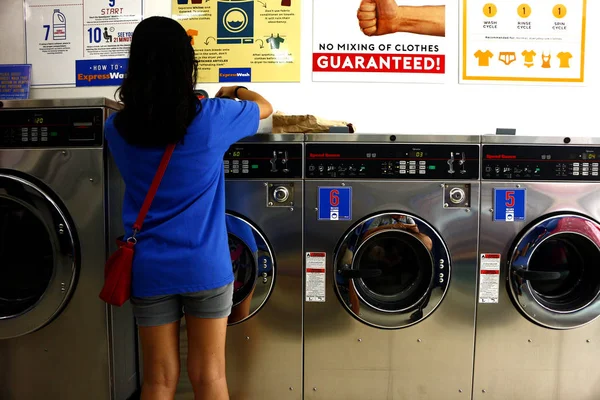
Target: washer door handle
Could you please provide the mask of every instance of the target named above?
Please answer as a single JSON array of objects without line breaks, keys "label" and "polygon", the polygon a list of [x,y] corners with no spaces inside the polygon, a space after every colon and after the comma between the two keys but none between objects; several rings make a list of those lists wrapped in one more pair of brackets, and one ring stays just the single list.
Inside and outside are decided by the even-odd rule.
[{"label": "washer door handle", "polygon": [[351,279],[358,279],[375,278],[381,276],[383,271],[380,269],[353,269],[348,265],[344,265],[344,268],[338,269],[338,273],[344,278]]},{"label": "washer door handle", "polygon": [[526,270],[522,267],[515,266],[516,269],[512,271],[515,275],[524,280],[531,281],[552,281],[561,279],[566,278],[569,274],[569,270],[557,271],[536,271]]}]

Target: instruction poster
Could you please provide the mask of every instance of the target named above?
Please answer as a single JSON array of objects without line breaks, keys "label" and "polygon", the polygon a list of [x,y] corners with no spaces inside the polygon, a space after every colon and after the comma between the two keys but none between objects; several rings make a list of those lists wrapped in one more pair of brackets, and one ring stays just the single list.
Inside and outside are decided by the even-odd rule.
[{"label": "instruction poster", "polygon": [[172,14],[186,29],[192,40],[198,62],[198,82],[298,82],[300,78],[300,22],[301,0],[172,0]]},{"label": "instruction poster", "polygon": [[541,0],[492,2],[477,0],[462,0],[461,83],[492,82],[530,82],[559,84],[564,83],[584,83],[585,26],[586,16],[586,0],[563,0],[551,2]]},{"label": "instruction poster", "polygon": [[410,1],[384,0],[313,0],[313,81],[361,82],[417,82],[440,83],[445,81],[445,56],[448,49],[448,43],[446,39],[446,0]]},{"label": "instruction poster", "polygon": [[[27,62],[32,65],[32,86],[37,87],[93,85],[118,85],[125,73],[125,65],[133,32],[143,15],[142,0],[78,0],[66,2],[57,0],[25,0],[25,20],[27,55]],[[87,61],[78,68],[77,61]]]}]

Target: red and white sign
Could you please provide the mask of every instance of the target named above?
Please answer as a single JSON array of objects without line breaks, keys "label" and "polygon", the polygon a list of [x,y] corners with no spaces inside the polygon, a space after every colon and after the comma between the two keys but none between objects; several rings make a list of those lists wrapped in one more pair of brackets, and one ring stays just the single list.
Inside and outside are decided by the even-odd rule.
[{"label": "red and white sign", "polygon": [[480,272],[479,295],[479,303],[498,303],[500,283],[500,277],[501,255],[494,253],[482,253],[480,259]]},{"label": "red and white sign", "polygon": [[306,294],[305,296],[306,302],[325,302],[326,294],[326,252],[307,252],[305,264],[306,272]]},{"label": "red and white sign", "polygon": [[409,82],[442,83],[446,80],[445,58],[447,46],[446,35],[446,9],[448,5],[458,8],[454,3],[447,4],[447,0],[433,0],[429,3],[398,0],[357,0],[353,3],[346,0],[313,0],[313,81],[363,82]]}]

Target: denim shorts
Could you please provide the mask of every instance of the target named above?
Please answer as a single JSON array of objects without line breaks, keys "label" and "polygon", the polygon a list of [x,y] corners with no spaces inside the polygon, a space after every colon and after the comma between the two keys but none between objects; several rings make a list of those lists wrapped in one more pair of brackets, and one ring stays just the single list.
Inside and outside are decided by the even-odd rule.
[{"label": "denim shorts", "polygon": [[233,304],[233,282],[222,287],[210,290],[172,295],[166,295],[146,297],[132,297],[130,301],[132,305],[137,324],[144,327],[157,326],[168,324],[178,321],[183,317],[184,313],[197,318],[208,318],[213,319],[229,317]]}]

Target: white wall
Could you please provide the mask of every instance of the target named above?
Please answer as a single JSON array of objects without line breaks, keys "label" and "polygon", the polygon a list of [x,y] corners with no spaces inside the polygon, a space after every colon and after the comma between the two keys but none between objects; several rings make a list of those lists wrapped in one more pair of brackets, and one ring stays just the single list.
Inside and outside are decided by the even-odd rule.
[{"label": "white wall", "polygon": [[[450,43],[455,43],[454,52],[447,55],[448,84],[440,85],[427,84],[313,83],[311,77],[312,27],[312,0],[303,0],[302,29],[302,63],[301,84],[253,84],[251,88],[261,93],[274,104],[275,109],[288,113],[313,114],[329,119],[339,119],[353,122],[360,133],[479,134],[494,133],[496,128],[516,128],[519,135],[541,135],[600,136],[597,119],[600,108],[600,1],[588,1],[588,10],[586,57],[586,87],[574,87],[487,85],[458,85],[458,47],[459,33],[458,24],[458,0],[455,8],[447,7],[447,36]],[[0,0],[0,63],[25,63],[23,8],[23,0]],[[112,98],[116,87],[101,88],[41,89],[32,90],[32,98],[104,96]],[[170,16],[171,0],[145,0],[145,16],[159,15]],[[218,83],[202,86],[212,95],[219,89]]]}]

